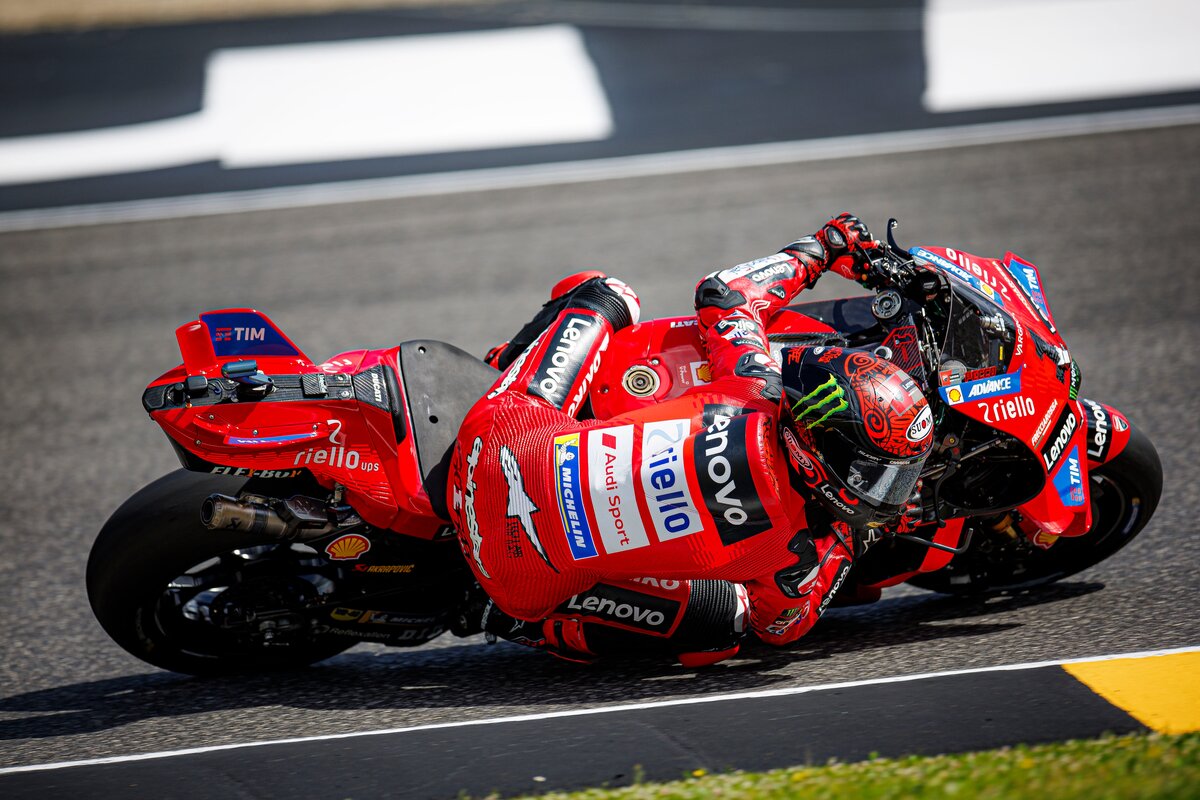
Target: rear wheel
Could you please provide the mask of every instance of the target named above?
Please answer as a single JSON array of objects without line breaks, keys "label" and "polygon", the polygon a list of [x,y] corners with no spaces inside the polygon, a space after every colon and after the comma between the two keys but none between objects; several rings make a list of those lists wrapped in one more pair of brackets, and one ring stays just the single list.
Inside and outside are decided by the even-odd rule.
[{"label": "rear wheel", "polygon": [[200,523],[200,503],[213,492],[236,494],[245,479],[178,471],[149,484],[124,503],[105,524],[92,547],[87,570],[87,587],[92,608],[102,627],[121,647],[144,661],[168,670],[199,675],[286,669],[304,666],[335,655],[355,644],[351,639],[313,633],[304,609],[334,591],[327,563],[308,547],[252,539],[243,532],[209,531]]},{"label": "rear wheel", "polygon": [[1130,439],[1125,449],[1115,458],[1089,473],[1093,526],[1087,534],[1077,537],[1062,537],[1046,551],[1022,542],[1020,547],[997,546],[994,540],[979,536],[965,553],[956,556],[945,569],[913,577],[908,582],[918,587],[949,594],[971,594],[1028,589],[1057,581],[1100,563],[1128,544],[1144,528],[1156,509],[1162,491],[1162,468],[1158,454],[1149,438],[1136,427],[1131,426]]}]

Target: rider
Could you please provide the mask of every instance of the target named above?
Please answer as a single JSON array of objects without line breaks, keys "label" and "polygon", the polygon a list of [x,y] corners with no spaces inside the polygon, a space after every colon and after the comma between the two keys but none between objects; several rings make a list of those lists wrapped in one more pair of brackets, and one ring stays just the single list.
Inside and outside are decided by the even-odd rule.
[{"label": "rider", "polygon": [[858,218],[844,213],[778,253],[711,274],[698,283],[695,296],[698,325],[710,363],[711,380],[678,398],[612,419],[580,421],[592,379],[614,332],[639,321],[638,298],[626,284],[598,273],[582,273],[556,285],[551,302],[511,342],[490,352],[488,361],[505,372],[468,414],[458,434],[447,498],[466,558],[490,600],[482,625],[495,635],[582,660],[629,643],[629,637],[654,638],[686,664],[712,663],[733,654],[745,628],[773,645],[795,641],[812,627],[844,580],[856,555],[901,515],[914,494],[921,465],[931,446],[930,412],[922,393],[904,372],[864,351],[831,347],[785,348],[782,367],[772,356],[764,329],[773,314],[830,269],[850,279],[865,279],[875,242]]}]

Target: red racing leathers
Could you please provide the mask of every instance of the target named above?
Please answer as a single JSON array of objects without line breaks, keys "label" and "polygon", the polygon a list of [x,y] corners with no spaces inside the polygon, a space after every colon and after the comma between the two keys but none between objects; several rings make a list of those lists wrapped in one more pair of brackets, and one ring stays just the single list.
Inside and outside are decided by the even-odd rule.
[{"label": "red racing leathers", "polygon": [[775,255],[718,272],[702,280],[696,291],[697,316],[710,361],[712,380],[674,400],[610,420],[576,420],[600,360],[614,331],[636,320],[636,298],[620,281],[593,279],[570,293],[555,318],[514,361],[463,421],[452,463],[448,502],[466,558],[498,610],[519,620],[557,621],[544,627],[547,642],[521,634],[510,639],[588,653],[571,624],[587,619],[667,637],[673,617],[662,603],[687,601],[659,587],[706,578],[745,586],[726,614],[741,617],[748,592],[750,629],[770,644],[791,643],[810,629],[849,570],[855,545],[848,531],[829,528],[810,536],[805,520],[805,499],[793,488],[779,443],[780,369],[771,356],[763,327],[771,315],[830,268],[855,278],[855,246],[871,244],[859,221],[843,214],[814,236],[796,241]]}]

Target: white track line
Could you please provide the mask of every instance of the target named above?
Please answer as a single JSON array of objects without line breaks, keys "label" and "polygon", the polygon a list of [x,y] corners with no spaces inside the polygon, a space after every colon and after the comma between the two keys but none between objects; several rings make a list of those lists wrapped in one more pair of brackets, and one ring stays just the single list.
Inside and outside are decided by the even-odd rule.
[{"label": "white track line", "polygon": [[221,49],[211,54],[205,69],[203,102],[200,111],[171,119],[55,134],[0,138],[0,185],[20,185],[145,171],[217,161],[223,168],[236,169],[594,141],[612,136],[612,111],[579,29],[561,24],[495,30]]},{"label": "white track line", "polygon": [[160,220],[496,190],[535,187],[848,158],[856,158],[981,145],[1118,132],[1200,123],[1200,104],[1099,113],[755,145],[736,146],[610,158],[386,178],[43,209],[0,212],[0,233],[101,224]]},{"label": "white track line", "polygon": [[908,682],[970,674],[1038,669],[1046,667],[1134,658],[1145,658],[1186,653],[1200,652],[1200,646],[1186,647],[1079,658],[994,666],[808,686],[704,696],[699,697],[550,712],[357,732],[209,746],[159,752],[0,768],[0,775],[75,767],[149,760],[245,748],[353,738],[476,726],[512,723],[710,703],[787,696],[823,691]]},{"label": "white track line", "polygon": [[938,112],[1140,95],[1192,90],[1200,85],[1200,63],[1193,44],[1196,29],[1200,29],[1200,4],[1193,0],[1030,0],[1022,2],[981,2],[977,0],[931,0],[926,4],[924,46],[926,73],[925,108]]}]

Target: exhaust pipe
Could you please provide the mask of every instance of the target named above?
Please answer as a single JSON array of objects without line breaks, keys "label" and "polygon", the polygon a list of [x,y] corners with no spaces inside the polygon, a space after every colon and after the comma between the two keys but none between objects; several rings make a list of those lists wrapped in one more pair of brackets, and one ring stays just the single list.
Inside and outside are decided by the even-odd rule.
[{"label": "exhaust pipe", "polygon": [[267,536],[280,540],[293,540],[306,541],[319,538],[338,529],[358,524],[362,521],[348,507],[330,510],[321,500],[297,495],[269,506],[260,496],[237,498],[221,494],[212,494],[203,501],[200,511],[202,524],[208,529],[241,531],[258,536]]},{"label": "exhaust pipe", "polygon": [[279,539],[286,538],[290,527],[276,511],[267,505],[220,494],[212,494],[203,501],[200,511],[202,525],[211,530],[234,530],[256,535],[265,535]]}]

